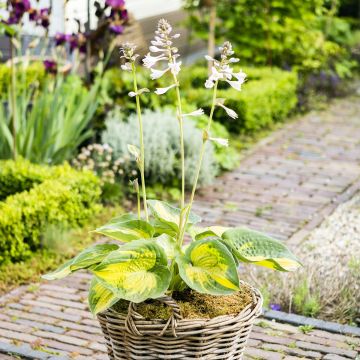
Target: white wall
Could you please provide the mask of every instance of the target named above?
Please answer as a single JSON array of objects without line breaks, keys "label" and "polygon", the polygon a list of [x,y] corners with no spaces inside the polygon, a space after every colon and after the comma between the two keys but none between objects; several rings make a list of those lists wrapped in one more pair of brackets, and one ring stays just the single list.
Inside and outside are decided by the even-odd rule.
[{"label": "white wall", "polygon": [[[64,10],[64,0],[52,0],[53,10],[51,17],[51,24],[49,30],[50,35],[53,35],[57,32],[64,32],[69,33],[77,31],[77,25],[74,19],[79,18],[83,24],[87,19],[87,0],[69,0]],[[168,12],[175,11],[181,8],[182,0],[126,0],[126,8],[133,13],[137,19],[142,19],[144,18],[163,14]],[[25,20],[24,29],[23,27],[24,33],[34,35],[42,35],[44,32],[43,28],[37,27]],[[32,0],[32,3],[38,8],[48,7],[51,0],[39,0],[39,2]],[[94,27],[95,25],[96,18],[94,14],[94,9],[92,9],[91,26]],[[65,18],[70,19],[65,23]]]},{"label": "white wall", "polygon": [[[181,8],[182,0],[126,0],[126,8],[134,14],[136,19],[142,19],[148,17],[159,15],[163,14],[168,12],[175,11]],[[69,20],[68,24],[66,24],[66,32],[77,31],[76,24],[73,20],[75,18],[80,18],[83,23],[87,20],[87,0],[69,0],[69,1],[66,7],[66,16]],[[92,15],[91,24],[92,27],[96,25],[95,22],[94,9],[91,10]],[[53,0],[53,2],[63,2],[63,0]]]}]

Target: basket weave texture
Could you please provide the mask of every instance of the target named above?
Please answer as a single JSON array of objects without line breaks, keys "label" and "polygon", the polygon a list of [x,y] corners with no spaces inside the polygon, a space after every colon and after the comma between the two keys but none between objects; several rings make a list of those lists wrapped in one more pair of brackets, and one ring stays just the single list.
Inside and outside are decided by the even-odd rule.
[{"label": "basket weave texture", "polygon": [[173,311],[169,320],[147,320],[136,312],[136,304],[130,303],[128,313],[119,313],[111,309],[99,314],[98,318],[105,338],[110,360],[128,360],[173,359],[236,360],[241,359],[254,321],[261,314],[262,304],[262,297],[258,290],[250,286],[252,291],[253,301],[237,315],[231,315],[221,316],[210,319],[182,319],[177,303],[170,296],[157,299],[171,307]]}]

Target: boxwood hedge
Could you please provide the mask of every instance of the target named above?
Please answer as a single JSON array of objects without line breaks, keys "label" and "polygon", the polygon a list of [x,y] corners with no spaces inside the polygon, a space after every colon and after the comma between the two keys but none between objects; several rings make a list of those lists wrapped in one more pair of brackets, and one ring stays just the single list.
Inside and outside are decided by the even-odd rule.
[{"label": "boxwood hedge", "polygon": [[73,169],[67,164],[54,167],[33,164],[21,159],[16,161],[0,161],[0,212],[0,263],[8,260],[17,261],[29,256],[31,252],[41,247],[42,235],[48,226],[53,224],[65,227],[75,227],[83,225],[90,217],[100,210],[99,204],[101,191],[99,181],[91,172],[80,172]]}]

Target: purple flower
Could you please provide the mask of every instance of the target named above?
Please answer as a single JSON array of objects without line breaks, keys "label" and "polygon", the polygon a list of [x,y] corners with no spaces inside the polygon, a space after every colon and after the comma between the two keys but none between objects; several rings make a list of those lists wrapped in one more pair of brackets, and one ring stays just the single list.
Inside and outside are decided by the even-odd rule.
[{"label": "purple flower", "polygon": [[123,0],[106,0],[106,5],[112,7],[113,9],[122,10],[125,5],[125,1]]},{"label": "purple flower", "polygon": [[279,304],[270,304],[270,309],[276,311],[281,311],[281,305]]},{"label": "purple flower", "polygon": [[44,60],[43,62],[45,69],[48,73],[55,74],[57,73],[57,63],[55,61],[51,60]]},{"label": "purple flower", "polygon": [[31,7],[30,0],[11,0],[10,3],[15,12],[21,13],[23,14],[29,10],[30,10]]},{"label": "purple flower", "polygon": [[121,10],[120,11],[120,18],[125,21],[129,20],[129,18],[128,11],[125,9]]},{"label": "purple flower", "polygon": [[7,25],[11,25],[18,24],[21,20],[21,16],[19,16],[19,15],[15,13],[11,13],[8,19],[5,21],[3,22],[6,23]]},{"label": "purple flower", "polygon": [[122,25],[115,23],[111,23],[109,27],[109,29],[112,33],[117,34],[122,34],[124,30],[124,27]]},{"label": "purple flower", "polygon": [[71,36],[63,33],[56,33],[55,38],[55,46],[59,46],[64,44],[69,41]]},{"label": "purple flower", "polygon": [[29,17],[30,21],[35,21],[36,23],[39,19],[39,13],[36,9],[32,8],[30,10],[29,8],[28,14],[29,12]]},{"label": "purple flower", "polygon": [[50,23],[50,18],[49,20],[50,12],[50,8],[42,8],[41,10],[40,8],[39,23],[39,24],[45,28],[46,30],[49,27]]},{"label": "purple flower", "polygon": [[86,53],[86,36],[82,33],[77,33],[79,34],[74,34],[70,35],[68,41],[70,46],[70,50],[71,52],[75,50],[76,49],[78,49],[80,53]]}]

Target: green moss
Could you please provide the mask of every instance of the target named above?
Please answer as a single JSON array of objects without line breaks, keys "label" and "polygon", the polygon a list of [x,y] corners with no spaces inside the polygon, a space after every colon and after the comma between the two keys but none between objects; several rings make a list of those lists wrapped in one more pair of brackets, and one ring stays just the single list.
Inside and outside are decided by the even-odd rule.
[{"label": "green moss", "polygon": [[[252,302],[252,297],[250,288],[245,285],[241,287],[240,291],[234,294],[225,296],[216,296],[198,293],[189,289],[183,292],[173,293],[173,297],[179,305],[183,318],[190,319],[210,319],[218,316],[227,315],[235,315],[239,313],[248,305]],[[147,319],[168,319],[171,314],[171,309],[167,306],[155,300],[150,300],[148,301],[137,305],[137,312]],[[128,310],[128,302],[121,299],[114,307],[115,310],[121,313],[126,313]]]}]

